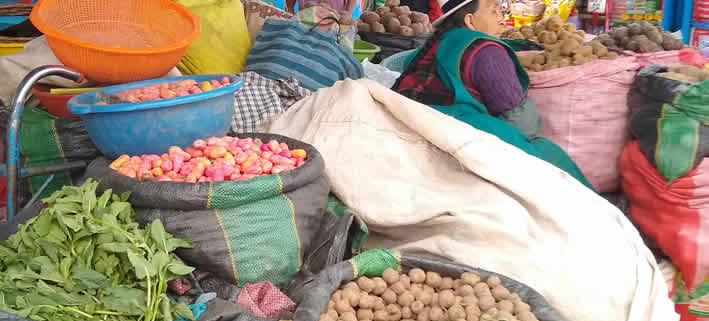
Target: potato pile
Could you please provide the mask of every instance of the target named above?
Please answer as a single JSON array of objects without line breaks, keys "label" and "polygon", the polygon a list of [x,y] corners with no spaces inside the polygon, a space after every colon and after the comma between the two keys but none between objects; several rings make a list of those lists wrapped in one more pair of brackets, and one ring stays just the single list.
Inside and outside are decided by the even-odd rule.
[{"label": "potato pile", "polygon": [[326,309],[320,317],[320,321],[500,321],[537,321],[528,304],[524,303],[516,293],[512,293],[501,284],[501,280],[495,276],[489,277],[483,282],[478,274],[473,272],[464,272],[459,280],[442,276],[435,272],[427,272],[417,268],[413,269],[407,274],[402,274],[390,268],[385,271],[381,277],[368,278],[364,276],[344,285],[333,294]]},{"label": "potato pile", "polygon": [[408,6],[400,6],[400,0],[387,0],[385,6],[377,9],[376,12],[370,11],[363,13],[360,18],[357,25],[359,31],[386,32],[408,37],[424,33],[429,33],[434,30],[426,14],[419,12],[412,12]]},{"label": "potato pile", "polygon": [[585,39],[585,32],[582,30],[577,30],[574,24],[564,24],[562,20],[559,16],[551,16],[533,24],[525,25],[518,29],[516,28],[508,28],[502,33],[501,38],[524,39],[547,45],[555,44],[564,40],[571,38],[577,39],[582,43]]},{"label": "potato pile", "polygon": [[667,72],[657,73],[658,76],[691,84],[695,84],[709,79],[709,70],[697,68],[697,67],[686,65],[682,65],[684,66],[670,67]]},{"label": "potato pile", "polygon": [[527,70],[536,72],[571,66],[576,66],[600,59],[609,60],[613,60],[617,58],[617,53],[609,51],[606,47],[596,40],[586,43],[581,42],[575,38],[568,38],[555,44],[546,45],[545,52],[540,54],[532,54],[519,56],[519,60],[522,66]]},{"label": "potato pile", "polygon": [[599,35],[597,38],[601,43],[610,48],[616,48],[624,50],[630,50],[639,53],[643,53],[656,52],[666,50],[681,50],[684,46],[681,40],[677,39],[667,32],[662,32],[660,28],[653,25],[645,21],[630,24],[628,27],[620,27],[612,29],[606,34]]}]

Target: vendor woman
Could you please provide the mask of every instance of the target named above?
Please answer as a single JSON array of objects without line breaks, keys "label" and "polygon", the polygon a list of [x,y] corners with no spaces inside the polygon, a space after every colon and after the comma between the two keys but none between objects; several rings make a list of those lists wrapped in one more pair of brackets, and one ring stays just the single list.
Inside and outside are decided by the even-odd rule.
[{"label": "vendor woman", "polygon": [[529,81],[528,75],[521,66],[513,49],[497,37],[503,28],[503,19],[499,3],[495,0],[449,0],[442,8],[444,15],[434,22],[435,32],[423,47],[409,57],[405,70],[392,88],[401,94],[460,120],[478,129],[492,134],[532,155],[542,159],[566,171],[588,187],[593,188],[576,165],[560,147],[543,138],[537,137],[541,130],[541,121],[533,100],[526,97]]}]

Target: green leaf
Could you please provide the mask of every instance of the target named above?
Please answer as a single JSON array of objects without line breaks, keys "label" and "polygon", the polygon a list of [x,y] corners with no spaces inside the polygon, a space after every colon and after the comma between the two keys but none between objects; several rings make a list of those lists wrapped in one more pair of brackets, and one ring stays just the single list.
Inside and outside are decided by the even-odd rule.
[{"label": "green leaf", "polygon": [[172,308],[176,313],[178,315],[186,319],[194,321],[196,319],[195,318],[192,312],[186,304],[182,302],[178,302],[172,306]]},{"label": "green leaf", "polygon": [[42,305],[56,306],[58,304],[55,300],[50,297],[46,296],[36,293],[31,293],[33,294],[29,294],[25,297],[27,301],[27,302],[33,306]]},{"label": "green leaf", "polygon": [[172,314],[171,305],[168,297],[164,294],[163,293],[160,297],[160,305],[162,317],[162,321],[173,321]]},{"label": "green leaf", "polygon": [[130,243],[124,243],[112,242],[110,243],[104,243],[99,245],[99,249],[104,250],[108,252],[121,253],[125,253],[128,249],[133,249],[133,245]]},{"label": "green leaf", "polygon": [[108,282],[106,278],[101,274],[95,271],[79,265],[74,265],[71,271],[72,273],[72,277],[82,283],[85,287],[90,288],[102,288],[108,286]]},{"label": "green leaf", "polygon": [[33,230],[40,236],[43,237],[47,236],[48,233],[49,235],[49,230],[52,223],[52,217],[49,215],[41,215],[37,217],[37,219],[32,225]]},{"label": "green leaf", "polygon": [[150,262],[153,268],[160,273],[160,271],[163,271],[164,267],[170,262],[170,258],[167,253],[163,252],[157,252],[152,258]]},{"label": "green leaf", "polygon": [[67,238],[62,229],[58,225],[52,224],[50,227],[49,232],[46,239],[51,242],[57,244],[62,244],[65,240],[66,242]]},{"label": "green leaf", "polygon": [[68,256],[62,259],[59,265],[59,271],[63,278],[68,279],[70,276],[72,263],[72,258]]},{"label": "green leaf", "polygon": [[57,294],[57,291],[48,285],[48,284],[41,280],[39,280],[37,284],[37,289],[39,292],[40,293],[44,295],[53,295]]},{"label": "green leaf", "polygon": [[114,286],[104,290],[102,301],[105,307],[113,311],[133,314],[135,315],[139,315],[143,313],[145,309],[146,294],[143,290],[131,288],[123,286]]},{"label": "green leaf", "polygon": [[36,238],[33,237],[30,232],[24,231],[19,231],[21,239],[22,237],[22,242],[26,247],[34,249],[36,247],[35,240]]},{"label": "green leaf", "polygon": [[194,244],[190,241],[177,238],[171,238],[166,241],[167,247],[166,251],[169,252],[173,252],[175,249],[180,248],[194,248]]},{"label": "green leaf", "polygon": [[70,213],[75,214],[80,213],[82,209],[80,205],[72,202],[73,203],[56,203],[52,206],[50,208],[57,214],[65,214]]},{"label": "green leaf", "polygon": [[5,261],[6,261],[17,256],[17,253],[14,251],[4,246],[0,245],[0,260]]},{"label": "green leaf", "polygon": [[126,192],[121,193],[120,198],[121,202],[126,202],[130,198],[131,192],[126,191]]},{"label": "green leaf", "polygon": [[127,202],[122,201],[120,202],[115,202],[110,205],[110,211],[113,216],[116,217],[122,212],[130,209],[131,205]]},{"label": "green leaf", "polygon": [[67,228],[71,229],[74,233],[81,231],[84,227],[81,216],[69,214],[57,214],[57,219],[63,223]]},{"label": "green leaf", "polygon": [[151,238],[156,242],[163,251],[168,252],[167,249],[166,240],[168,236],[161,221],[159,220],[155,220],[150,224]]},{"label": "green leaf", "polygon": [[64,278],[60,273],[56,264],[52,263],[50,264],[44,265],[41,267],[41,271],[40,275],[43,280],[51,281],[59,283],[64,283]]},{"label": "green leaf", "polygon": [[51,260],[51,261],[55,262],[58,260],[59,254],[59,250],[57,246],[50,242],[44,239],[41,239],[37,242],[44,252]]},{"label": "green leaf", "polygon": [[129,250],[128,255],[129,260],[135,269],[136,277],[141,280],[149,276],[151,277],[156,275],[156,271],[145,259],[134,252]]},{"label": "green leaf", "polygon": [[169,271],[178,275],[185,275],[190,273],[196,270],[192,267],[187,266],[180,262],[176,261],[168,265],[168,269]]},{"label": "green leaf", "polygon": [[82,206],[83,213],[86,215],[91,215],[96,206],[97,201],[96,196],[96,189],[97,185],[91,184],[90,183],[84,191]]},{"label": "green leaf", "polygon": [[101,209],[105,208],[110,200],[112,193],[112,189],[108,189],[104,191],[104,192],[98,200],[97,199],[96,209]]},{"label": "green leaf", "polygon": [[23,318],[28,318],[29,314],[32,312],[32,308],[23,308],[23,309],[16,312],[15,314]]}]

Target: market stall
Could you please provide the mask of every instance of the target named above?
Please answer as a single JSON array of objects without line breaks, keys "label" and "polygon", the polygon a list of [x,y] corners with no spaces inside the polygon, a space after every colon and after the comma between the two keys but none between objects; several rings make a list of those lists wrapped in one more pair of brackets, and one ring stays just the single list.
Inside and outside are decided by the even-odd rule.
[{"label": "market stall", "polygon": [[[21,51],[0,57],[0,101],[7,109],[2,174],[6,197],[0,236],[0,319],[77,321],[229,320],[364,321],[609,321],[700,320],[706,309],[703,221],[704,144],[707,62],[698,51],[648,21],[588,32],[574,22],[575,1],[515,2],[508,5],[517,22],[498,35],[475,38],[495,42],[514,64],[524,102],[502,113],[487,112],[481,91],[461,85],[467,96],[445,92],[453,77],[442,77],[443,69],[419,53],[450,45],[437,18],[466,5],[391,0],[374,2],[360,16],[331,3],[306,1],[296,12],[287,12],[266,1],[127,0],[115,1],[44,0],[24,7],[31,23],[43,35],[25,43]],[[410,93],[433,89],[438,99],[472,103],[476,111],[453,112]],[[666,279],[647,238],[677,267]],[[589,12],[611,17],[610,3],[584,3]],[[628,214],[608,200],[626,197]],[[411,81],[426,78],[425,86],[411,87]]]}]

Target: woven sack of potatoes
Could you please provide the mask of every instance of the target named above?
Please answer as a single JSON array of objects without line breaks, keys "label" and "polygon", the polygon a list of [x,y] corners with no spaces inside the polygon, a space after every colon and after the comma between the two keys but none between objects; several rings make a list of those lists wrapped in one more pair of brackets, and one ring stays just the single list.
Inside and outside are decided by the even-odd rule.
[{"label": "woven sack of potatoes", "polygon": [[514,28],[506,29],[501,38],[524,39],[537,42],[545,46],[545,52],[533,55],[523,55],[519,57],[521,65],[529,71],[543,71],[571,66],[581,65],[598,59],[613,60],[617,58],[617,53],[609,50],[601,41],[595,40],[589,42],[585,41],[586,36],[583,30],[577,30],[573,24],[564,24],[559,16],[553,16],[530,25],[525,25],[518,29]]},{"label": "woven sack of potatoes", "polygon": [[524,284],[499,274],[454,263],[440,259],[406,254],[384,249],[374,249],[363,253],[350,260],[328,267],[309,282],[304,282],[304,288],[294,292],[305,296],[291,298],[300,303],[295,313],[295,320],[346,321],[532,321],[561,321],[566,319],[537,292]]},{"label": "woven sack of potatoes", "polygon": [[363,13],[357,23],[359,34],[362,40],[372,43],[380,47],[381,51],[374,57],[373,62],[378,63],[383,59],[400,52],[421,47],[431,35],[433,28],[428,16],[424,13],[412,11],[408,6],[401,6],[399,0],[387,0],[384,6],[376,9],[376,11],[369,11]]}]

